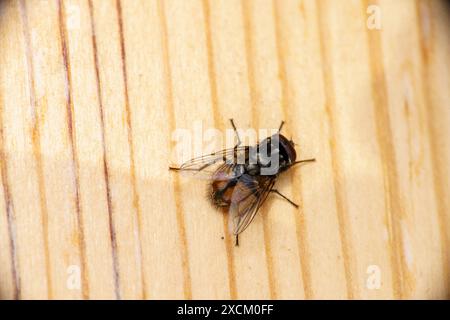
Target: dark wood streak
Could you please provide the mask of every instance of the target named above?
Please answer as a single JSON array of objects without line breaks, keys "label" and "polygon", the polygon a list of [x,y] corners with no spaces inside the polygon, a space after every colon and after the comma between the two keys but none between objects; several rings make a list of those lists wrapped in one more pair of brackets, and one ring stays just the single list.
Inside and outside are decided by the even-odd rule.
[{"label": "dark wood streak", "polygon": [[98,57],[96,33],[92,0],[88,0],[89,13],[91,26],[94,65],[97,85],[97,92],[99,104],[99,112],[101,128],[103,157],[103,168],[105,180],[107,201],[109,230],[112,254],[113,266],[112,264],[114,278],[115,294],[116,299],[121,299],[120,288],[120,283],[119,264],[117,254],[117,243],[115,227],[114,225],[113,208],[111,196],[111,190],[109,179],[109,171],[106,152],[106,137],[104,119],[104,110],[102,93],[101,82],[99,71],[99,64]]},{"label": "dark wood streak", "polygon": [[[170,62],[170,56],[168,40],[168,31],[167,22],[164,4],[163,0],[158,0],[157,4],[162,29],[161,42],[163,53],[164,63],[165,83],[167,90],[167,94],[169,117],[169,123],[171,132],[175,130],[176,123],[174,105],[172,74],[172,70]],[[174,175],[173,179],[174,189],[174,194],[176,209],[177,225],[181,243],[181,250],[184,281],[184,293],[186,299],[192,299],[192,284],[190,272],[189,257],[185,227],[185,223],[183,214],[181,201],[180,197],[181,191],[178,175]]]},{"label": "dark wood streak", "polygon": [[[16,229],[14,215],[14,204],[9,190],[7,166],[7,157],[4,148],[4,125],[3,121],[4,103],[1,90],[0,92],[0,169],[1,173],[0,177],[2,185],[5,205],[5,212],[7,223],[7,229],[9,241],[9,251],[11,262],[11,271],[12,279],[11,279],[13,288],[12,297],[17,300],[21,298],[21,293],[19,269],[19,265],[17,255],[17,248],[15,232]],[[0,2],[0,11],[4,10],[3,6],[5,2]],[[0,81],[2,81],[1,77]]]},{"label": "dark wood streak", "polygon": [[324,85],[325,103],[325,107],[329,129],[329,142],[331,154],[331,160],[334,184],[336,207],[342,251],[347,290],[347,296],[349,300],[357,297],[355,281],[352,279],[356,274],[356,269],[353,262],[352,257],[353,250],[351,240],[351,234],[349,222],[349,218],[346,212],[346,199],[342,184],[342,179],[340,174],[341,170],[341,153],[336,142],[337,129],[332,108],[336,103],[333,80],[331,75],[332,69],[331,59],[329,49],[327,44],[329,37],[327,26],[327,22],[323,16],[326,11],[322,1],[317,1],[317,6],[316,10],[320,44],[320,51],[323,68],[322,68]]},{"label": "dark wood streak", "polygon": [[31,39],[29,29],[27,10],[24,0],[21,0],[18,5],[21,16],[23,34],[25,41],[25,45],[27,64],[27,70],[29,82],[30,96],[30,104],[32,115],[33,126],[32,133],[32,140],[33,154],[36,161],[36,170],[38,181],[40,200],[40,207],[43,232],[43,239],[45,260],[47,283],[48,299],[52,299],[53,295],[52,289],[52,273],[50,260],[49,247],[48,213],[46,198],[46,192],[44,175],[42,161],[40,137],[40,121],[37,110],[38,106],[36,100],[36,94],[34,72],[34,64],[31,45]]},{"label": "dark wood streak", "polygon": [[[310,266],[310,250],[307,241],[307,237],[306,224],[304,216],[302,184],[301,176],[292,174],[290,178],[293,191],[297,189],[300,199],[298,202],[294,197],[294,202],[299,203],[299,210],[294,211],[294,217],[296,224],[296,235],[301,269],[300,273],[302,278],[305,297],[308,299],[313,299],[313,293]],[[292,112],[290,112],[290,106],[292,106],[291,99],[289,92],[290,85],[287,74],[287,66],[283,52],[285,47],[284,40],[281,28],[281,18],[277,2],[277,0],[272,0],[272,8],[274,19],[275,39],[276,43],[277,55],[281,86],[281,106],[283,113],[283,118],[289,123],[292,118]]]},{"label": "dark wood streak", "polygon": [[84,231],[84,224],[81,212],[80,196],[79,173],[79,165],[77,156],[76,135],[75,125],[73,117],[72,83],[71,76],[71,69],[69,57],[69,51],[67,35],[65,24],[64,4],[63,0],[58,0],[58,19],[60,35],[61,47],[65,77],[67,88],[67,103],[66,107],[67,111],[67,122],[72,154],[72,161],[74,168],[75,200],[76,198],[76,214],[79,230],[79,243],[81,264],[80,269],[82,281],[82,296],[85,300],[89,298],[89,285],[86,264],[86,243]]},{"label": "dark wood streak", "polygon": [[[208,72],[210,87],[212,104],[213,116],[215,125],[222,124],[221,127],[223,127],[222,121],[220,120],[218,94],[217,90],[216,71],[214,56],[212,39],[211,18],[209,0],[203,0],[202,6],[205,24],[205,33],[208,62]],[[227,264],[229,276],[229,281],[230,299],[236,299],[237,297],[236,280],[235,271],[233,249],[233,243],[234,237],[230,237],[230,233],[228,231],[228,215],[224,214],[223,217],[223,223],[225,242],[227,257]]]},{"label": "dark wood streak", "polygon": [[116,0],[116,7],[118,18],[121,53],[122,70],[124,85],[125,106],[129,148],[130,158],[130,170],[132,185],[133,204],[136,210],[138,226],[139,251],[140,253],[140,268],[142,283],[142,295],[143,299],[147,299],[146,289],[147,283],[143,265],[143,261],[142,242],[141,237],[142,233],[142,215],[138,190],[136,180],[136,174],[134,152],[133,135],[133,131],[131,123],[132,116],[129,99],[128,88],[128,81],[126,61],[125,39],[124,30],[121,1],[120,0]]},{"label": "dark wood streak", "polygon": [[[428,139],[431,151],[432,170],[435,193],[435,199],[437,206],[437,212],[440,230],[443,274],[444,279],[446,280],[444,284],[445,298],[450,298],[450,252],[450,236],[446,227],[449,220],[449,209],[444,202],[449,197],[448,190],[446,191],[445,183],[442,179],[445,175],[444,165],[439,158],[440,151],[439,140],[439,131],[436,127],[434,120],[440,116],[437,113],[438,108],[434,104],[430,94],[432,92],[432,83],[430,73],[430,60],[432,59],[433,49],[432,42],[428,43],[424,31],[425,26],[422,25],[423,17],[423,12],[420,7],[421,3],[431,12],[431,1],[415,1],[418,33],[420,40],[420,49],[422,64],[422,68],[421,72],[423,81],[422,90],[425,98],[426,110],[430,113],[426,117],[427,122],[426,126]],[[434,28],[435,28],[433,19],[430,15],[430,34],[429,39],[433,39]]]},{"label": "dark wood streak", "polygon": [[[251,7],[250,1],[245,0],[241,0],[241,4],[242,16],[244,28],[245,48],[248,81],[249,85],[250,103],[251,114],[253,117],[253,125],[258,128],[257,109],[257,100],[256,79],[254,73],[254,66],[252,62],[252,55],[254,52],[254,46],[252,36],[251,15],[250,17]],[[275,300],[277,295],[274,283],[275,278],[273,270],[273,257],[269,234],[269,228],[267,218],[264,214],[261,215],[263,222],[263,227],[264,247],[266,255],[266,260],[268,276],[270,298]]]},{"label": "dark wood streak", "polygon": [[[390,249],[390,257],[391,261],[394,297],[397,299],[402,298],[404,294],[404,289],[406,264],[404,255],[403,244],[399,222],[399,218],[404,214],[404,207],[401,202],[398,179],[398,174],[395,161],[395,150],[392,142],[393,135],[390,123],[389,106],[387,87],[382,54],[382,45],[380,37],[380,31],[367,29],[369,63],[371,72],[371,78],[372,92],[377,138],[380,150],[380,156],[382,164],[385,192],[386,214],[386,218],[388,222],[388,229]],[[369,5],[369,1],[364,1],[362,16],[363,18],[362,23],[365,22],[365,10]]]},{"label": "dark wood streak", "polygon": [[19,264],[17,254],[18,249],[16,235],[16,226],[14,214],[14,203],[9,188],[9,181],[7,165],[7,156],[4,150],[4,134],[3,111],[4,113],[3,102],[0,95],[0,159],[1,181],[3,189],[6,210],[7,226],[9,238],[9,243],[11,259],[11,271],[13,279],[13,298],[17,300],[21,298],[21,282],[19,270]]}]

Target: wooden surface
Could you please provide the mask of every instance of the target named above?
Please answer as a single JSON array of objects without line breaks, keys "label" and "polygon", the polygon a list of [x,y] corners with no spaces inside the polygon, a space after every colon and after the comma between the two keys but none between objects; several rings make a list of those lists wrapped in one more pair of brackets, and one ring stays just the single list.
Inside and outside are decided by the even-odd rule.
[{"label": "wooden surface", "polygon": [[[450,11],[448,2],[436,0],[321,1],[279,0],[162,0],[1,0],[0,5],[0,163],[0,297],[29,299],[232,298],[317,298],[450,298]],[[286,120],[285,134],[294,138],[300,158],[315,157],[317,162],[294,170],[280,179],[278,188],[302,205],[298,211],[276,196],[270,198],[250,227],[241,235],[241,247],[235,248],[227,230],[227,219],[211,207],[204,195],[205,182],[181,177],[166,169],[174,162],[172,132],[180,128],[192,129],[200,119],[204,128],[229,129],[228,118],[234,118],[241,128],[276,128],[282,119]],[[373,3],[381,10],[381,30],[367,28],[367,7]]]}]

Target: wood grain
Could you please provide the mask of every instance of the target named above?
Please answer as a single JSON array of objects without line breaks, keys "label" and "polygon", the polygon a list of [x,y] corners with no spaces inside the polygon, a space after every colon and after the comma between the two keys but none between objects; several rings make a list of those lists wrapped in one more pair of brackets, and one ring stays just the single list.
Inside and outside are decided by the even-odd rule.
[{"label": "wood grain", "polygon": [[[450,297],[450,66],[450,3],[438,0],[360,1],[310,0],[2,0],[0,10],[0,299],[367,299],[446,299]],[[206,182],[177,175],[166,169],[176,161],[174,131],[183,130],[229,129],[228,118],[234,118],[239,128],[277,128],[282,119],[287,121],[283,131],[296,142],[300,158],[316,157],[317,161],[280,178],[276,187],[300,205],[299,211],[273,195],[235,246],[228,230],[228,217],[213,209],[205,197]],[[372,5],[381,10],[381,29],[369,29],[367,23]],[[380,276],[380,287],[371,287],[374,272]]]}]

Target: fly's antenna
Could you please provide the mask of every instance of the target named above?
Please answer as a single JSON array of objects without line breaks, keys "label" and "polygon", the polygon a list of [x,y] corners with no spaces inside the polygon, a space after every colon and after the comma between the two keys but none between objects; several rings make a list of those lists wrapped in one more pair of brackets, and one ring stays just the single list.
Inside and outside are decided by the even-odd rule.
[{"label": "fly's antenna", "polygon": [[284,127],[285,121],[282,121],[279,127],[278,132],[279,134],[281,132],[283,125]]}]

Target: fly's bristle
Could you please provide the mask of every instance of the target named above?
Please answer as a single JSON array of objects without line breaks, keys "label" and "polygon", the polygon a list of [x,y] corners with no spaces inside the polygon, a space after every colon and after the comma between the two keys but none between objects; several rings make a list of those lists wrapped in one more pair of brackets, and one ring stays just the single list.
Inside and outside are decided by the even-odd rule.
[{"label": "fly's bristle", "polygon": [[211,184],[210,183],[207,187],[206,192],[206,196],[210,203],[217,209],[219,208],[216,201],[214,197],[214,194],[213,189]]},{"label": "fly's bristle", "polygon": [[208,184],[208,188],[206,190],[206,196],[212,206],[217,210],[224,210],[225,205],[218,199],[216,197],[212,183],[210,184]]},{"label": "fly's bristle", "polygon": [[212,201],[213,197],[212,199],[213,195],[212,197],[212,189],[210,185],[209,184],[205,190],[205,194],[207,198],[207,199]]}]

